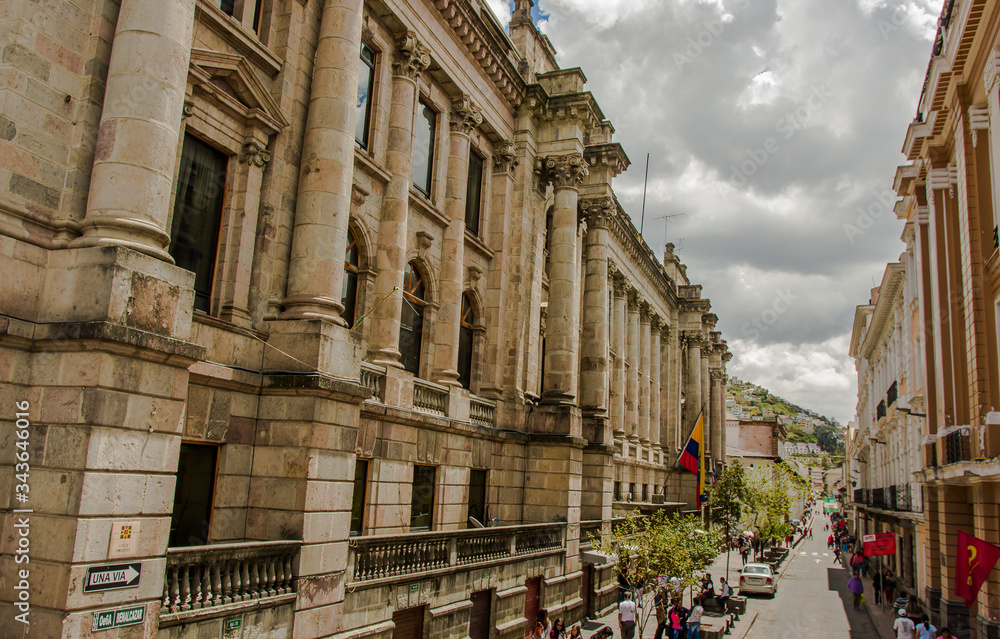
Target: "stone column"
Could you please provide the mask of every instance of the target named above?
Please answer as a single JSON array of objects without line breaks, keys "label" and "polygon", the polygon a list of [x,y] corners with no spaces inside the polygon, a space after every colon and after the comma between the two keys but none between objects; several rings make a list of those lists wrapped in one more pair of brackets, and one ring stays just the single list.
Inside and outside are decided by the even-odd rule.
[{"label": "stone column", "polygon": [[620,276],[614,280],[614,316],[612,326],[612,338],[613,348],[616,354],[613,371],[611,413],[612,427],[615,439],[621,441],[626,435],[626,372],[625,363],[626,357],[627,291],[630,283],[624,278]]},{"label": "stone column", "polygon": [[627,373],[626,400],[626,429],[629,439],[635,447],[638,443],[640,438],[637,430],[639,403],[639,350],[640,346],[639,327],[639,297],[637,291],[633,288],[628,293],[627,357],[630,364]]},{"label": "stone column", "polygon": [[610,197],[593,200],[585,200],[580,202],[580,209],[587,223],[587,231],[585,239],[585,280],[584,284],[580,373],[580,408],[604,414],[608,411],[608,335],[609,309],[608,254],[609,236],[608,225],[614,204]]},{"label": "stone column", "polygon": [[[490,245],[497,251],[487,274],[486,329],[486,359],[480,386],[480,393],[491,398],[500,398],[505,388],[516,394],[520,389],[516,372],[518,357],[508,357],[506,344],[520,341],[511,334],[512,328],[520,325],[517,304],[506,302],[511,299],[509,289],[516,261],[511,257],[513,216],[514,171],[518,164],[516,147],[512,142],[506,141],[495,146],[493,158],[493,175],[490,205]],[[524,352],[521,344],[515,351]]]},{"label": "stone column", "polygon": [[372,314],[368,358],[377,364],[401,368],[398,346],[401,312],[401,293],[396,289],[402,289],[407,241],[408,205],[412,181],[413,160],[412,155],[412,130],[417,98],[417,81],[430,62],[430,55],[413,33],[408,32],[400,38],[394,62],[388,142],[387,163],[391,176],[385,192],[378,233],[377,263],[378,267],[373,300],[377,304],[391,295],[393,299],[382,303]]},{"label": "stone column", "polygon": [[712,456],[720,464],[725,458],[724,441],[723,443],[725,399],[723,380],[724,376],[722,370],[711,370],[711,408]]},{"label": "stone column", "polygon": [[171,210],[171,197],[192,43],[195,0],[124,0],[121,4],[109,62],[104,100],[98,132],[86,214],[81,226],[82,236],[71,243],[71,247],[119,245],[174,263],[167,250],[170,242],[168,223]]},{"label": "stone column", "polygon": [[661,415],[661,361],[662,355],[660,334],[661,330],[661,321],[658,315],[654,315],[650,323],[651,337],[650,353],[649,357],[650,363],[650,371],[649,375],[650,385],[650,415],[649,419],[650,429],[650,438],[653,454],[659,457],[662,438]]},{"label": "stone column", "polygon": [[640,442],[643,447],[643,459],[646,459],[645,455],[650,443],[650,399],[651,381],[650,370],[651,359],[650,355],[651,341],[651,312],[648,304],[643,304],[640,312],[639,325],[639,397],[638,434]]},{"label": "stone column", "polygon": [[471,132],[482,123],[482,116],[479,109],[468,95],[464,95],[453,102],[450,118],[451,133],[445,201],[445,213],[449,221],[443,237],[440,275],[439,318],[434,330],[435,350],[433,378],[437,383],[452,386],[459,386],[457,366],[463,289],[465,280],[464,272],[465,218]]},{"label": "stone column", "polygon": [[709,360],[712,347],[709,343],[704,345],[701,351],[701,374],[700,378],[701,386],[701,408],[704,413],[703,425],[705,441],[704,442],[705,448],[706,470],[711,467],[710,461],[714,443],[714,438],[711,427],[711,383],[709,367]]},{"label": "stone column", "polygon": [[358,62],[361,38],[362,0],[328,0],[324,4],[314,62],[309,105],[304,134],[290,260],[283,319],[324,319],[343,325],[341,298],[354,166],[355,128],[357,109]]},{"label": "stone column", "polygon": [[685,420],[685,428],[681,435],[681,447],[685,445],[697,421],[702,406],[701,359],[701,352],[703,340],[698,336],[687,337],[687,385],[685,389],[685,412],[687,416]]},{"label": "stone column", "polygon": [[577,347],[579,296],[577,285],[578,188],[588,171],[586,162],[580,152],[548,157],[542,163],[543,181],[553,183],[554,193],[549,261],[549,293],[544,361],[543,402],[553,404],[572,404],[577,396],[578,356]]},{"label": "stone column", "polygon": [[659,334],[661,347],[660,381],[663,391],[660,404],[661,432],[661,447],[669,459],[672,455],[675,444],[676,434],[671,424],[677,410],[675,393],[674,389],[679,382],[680,374],[672,375],[672,357],[675,353],[671,348],[671,330],[669,326],[663,325]]}]

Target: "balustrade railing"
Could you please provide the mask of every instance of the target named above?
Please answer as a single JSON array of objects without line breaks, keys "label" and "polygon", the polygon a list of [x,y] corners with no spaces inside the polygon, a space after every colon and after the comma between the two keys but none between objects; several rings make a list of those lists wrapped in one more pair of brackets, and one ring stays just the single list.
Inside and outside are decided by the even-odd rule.
[{"label": "balustrade railing", "polygon": [[566,523],[555,524],[538,524],[443,532],[434,532],[355,537],[350,540],[349,571],[353,582],[365,582],[412,575],[432,571],[514,559],[565,548]]},{"label": "balustrade railing", "polygon": [[492,401],[476,398],[470,398],[470,419],[473,423],[484,427],[491,428],[495,427],[495,421],[496,403]]},{"label": "balustrade railing", "polygon": [[867,502],[865,493],[865,489],[859,488],[854,490],[853,495],[853,499],[854,503],[866,504]]},{"label": "balustrade railing", "polygon": [[384,397],[385,379],[386,373],[384,368],[372,365],[366,362],[361,362],[360,376],[361,384],[371,392],[371,400],[379,402],[384,402]]},{"label": "balustrade railing", "polygon": [[292,565],[301,541],[275,541],[271,542],[247,542],[167,549],[167,561],[161,612],[161,617],[189,611],[201,610],[242,602],[250,602],[255,605],[261,600],[295,593],[295,580]]},{"label": "balustrade railing", "polygon": [[448,401],[449,393],[447,387],[437,385],[425,380],[414,379],[413,398],[413,405],[416,410],[427,413],[444,417],[448,416]]},{"label": "balustrade railing", "polygon": [[945,436],[945,463],[949,464],[961,461],[967,461],[970,459],[969,446],[969,437],[967,429],[965,430],[957,430]]},{"label": "balustrade railing", "polygon": [[899,487],[895,485],[886,488],[886,508],[890,510],[897,510],[897,490]]},{"label": "balustrade railing", "polygon": [[871,500],[870,504],[874,507],[879,508],[885,508],[886,504],[885,493],[885,488],[877,488],[872,490],[871,495]]},{"label": "balustrade railing", "polygon": [[911,489],[909,484],[895,485],[895,505],[894,509],[900,511],[908,511],[912,510],[912,506]]},{"label": "balustrade railing", "polygon": [[590,520],[580,522],[580,541],[581,545],[592,545],[591,537],[598,537],[602,529],[602,520]]}]

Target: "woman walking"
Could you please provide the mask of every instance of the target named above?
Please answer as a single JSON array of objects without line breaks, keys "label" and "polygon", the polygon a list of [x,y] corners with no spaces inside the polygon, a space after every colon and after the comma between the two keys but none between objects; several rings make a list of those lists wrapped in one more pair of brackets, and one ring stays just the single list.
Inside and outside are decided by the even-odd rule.
[{"label": "woman walking", "polygon": [[847,585],[848,589],[852,594],[852,602],[854,610],[860,610],[860,606],[864,589],[863,583],[857,571],[855,571],[849,580]]}]

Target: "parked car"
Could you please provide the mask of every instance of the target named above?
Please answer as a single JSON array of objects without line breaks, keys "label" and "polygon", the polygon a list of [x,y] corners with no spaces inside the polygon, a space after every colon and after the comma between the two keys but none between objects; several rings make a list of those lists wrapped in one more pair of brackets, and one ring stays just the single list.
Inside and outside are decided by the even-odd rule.
[{"label": "parked car", "polygon": [[777,576],[770,565],[763,563],[750,563],[742,568],[739,578],[739,594],[758,593],[769,594],[772,598],[776,594],[777,580]]}]

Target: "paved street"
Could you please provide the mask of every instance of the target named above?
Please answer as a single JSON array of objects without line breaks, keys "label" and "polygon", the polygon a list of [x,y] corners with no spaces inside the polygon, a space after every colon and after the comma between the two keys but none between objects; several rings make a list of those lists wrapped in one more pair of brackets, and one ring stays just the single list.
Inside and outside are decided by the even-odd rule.
[{"label": "paved street", "polygon": [[795,555],[779,583],[777,596],[772,600],[754,595],[748,602],[748,610],[756,611],[758,616],[746,639],[793,639],[801,637],[849,637],[853,639],[879,639],[867,610],[853,611],[846,587],[849,574],[843,567],[833,562],[832,554],[825,546],[826,535],[822,529],[822,517],[816,517],[814,539],[802,542],[794,551]]}]

